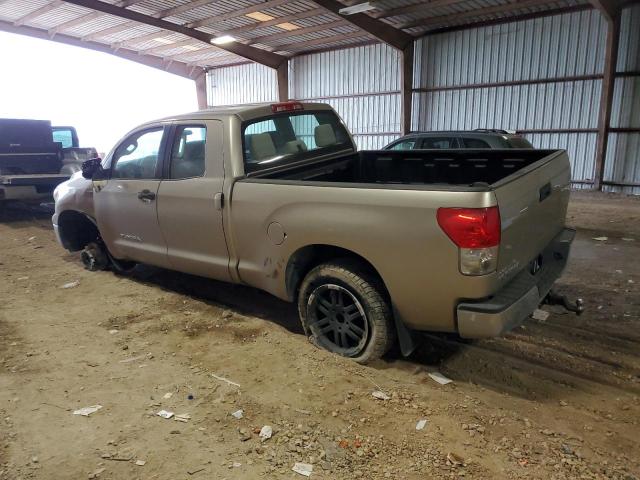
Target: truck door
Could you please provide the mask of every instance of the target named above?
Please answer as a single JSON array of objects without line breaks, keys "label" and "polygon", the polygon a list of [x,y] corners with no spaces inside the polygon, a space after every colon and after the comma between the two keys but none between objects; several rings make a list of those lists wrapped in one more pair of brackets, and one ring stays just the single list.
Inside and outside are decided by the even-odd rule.
[{"label": "truck door", "polygon": [[163,178],[158,191],[158,217],[161,230],[167,242],[169,262],[173,269],[198,275],[225,281],[231,280],[228,266],[229,258],[223,227],[223,188],[224,174],[223,127],[221,121],[208,120],[204,122],[177,122],[172,130],[172,136],[165,166],[163,170]]},{"label": "truck door", "polygon": [[129,136],[114,150],[110,166],[110,177],[106,180],[94,181],[94,205],[97,221],[102,237],[110,251],[116,258],[167,267],[166,244],[159,227],[157,215],[157,197],[162,165],[161,159],[164,155],[166,139],[165,131],[168,127],[156,126],[139,131]]}]

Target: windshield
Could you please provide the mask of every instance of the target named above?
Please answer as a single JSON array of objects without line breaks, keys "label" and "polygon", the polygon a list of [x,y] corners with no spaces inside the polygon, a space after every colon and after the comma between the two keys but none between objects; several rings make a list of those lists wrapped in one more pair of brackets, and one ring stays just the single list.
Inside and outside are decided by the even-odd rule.
[{"label": "windshield", "polygon": [[348,148],[355,149],[345,128],[335,113],[331,111],[317,111],[315,112],[292,112],[280,113],[258,119],[244,124],[242,134],[245,168],[246,173],[254,172],[277,165],[289,164],[303,159],[315,157]]}]

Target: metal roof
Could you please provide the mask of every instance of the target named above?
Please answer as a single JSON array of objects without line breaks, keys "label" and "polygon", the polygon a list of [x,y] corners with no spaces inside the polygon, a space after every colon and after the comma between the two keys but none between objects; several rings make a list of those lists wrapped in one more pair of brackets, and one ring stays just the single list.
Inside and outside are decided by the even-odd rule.
[{"label": "metal roof", "polygon": [[[282,59],[308,52],[346,47],[376,41],[381,38],[380,34],[359,24],[356,15],[344,16],[327,7],[327,1],[332,2],[337,8],[362,3],[361,0],[326,1],[296,0],[0,0],[0,30],[24,34],[108,52],[191,77],[205,69],[240,63],[265,55],[264,65],[275,66]],[[404,39],[452,27],[569,9],[590,8],[587,0],[380,0],[371,2],[376,8],[360,15]],[[210,43],[211,38],[229,34],[237,40],[229,44],[217,46]]]}]

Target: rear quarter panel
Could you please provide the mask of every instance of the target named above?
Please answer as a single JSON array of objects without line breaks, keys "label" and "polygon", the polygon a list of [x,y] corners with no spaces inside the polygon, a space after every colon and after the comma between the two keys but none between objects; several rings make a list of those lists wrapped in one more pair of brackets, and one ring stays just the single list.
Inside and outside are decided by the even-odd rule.
[{"label": "rear quarter panel", "polygon": [[[337,246],[351,251],[367,259],[380,274],[391,296],[396,316],[408,326],[416,329],[440,331],[455,331],[455,305],[460,298],[482,298],[496,288],[495,274],[480,277],[465,277],[458,272],[458,249],[437,225],[436,214],[438,207],[486,207],[495,205],[495,198],[491,192],[446,191],[358,186],[287,182],[271,182],[256,180],[245,180],[235,183],[230,205],[230,222],[233,227],[232,240],[240,279],[247,284],[266,290],[283,299],[289,299],[286,287],[285,271],[290,258],[299,248],[316,244]],[[285,239],[280,246],[270,239],[267,232],[273,222],[280,223],[285,233]]]}]

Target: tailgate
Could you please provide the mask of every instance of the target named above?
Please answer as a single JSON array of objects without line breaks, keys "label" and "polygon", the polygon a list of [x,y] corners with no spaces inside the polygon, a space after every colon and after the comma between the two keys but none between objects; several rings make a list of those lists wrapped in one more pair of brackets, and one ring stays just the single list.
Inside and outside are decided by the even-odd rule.
[{"label": "tailgate", "polygon": [[564,228],[570,190],[571,169],[567,153],[563,150],[559,150],[538,161],[493,185],[501,215],[502,232],[498,263],[498,274],[501,281],[505,282],[530,265],[544,249]]}]

